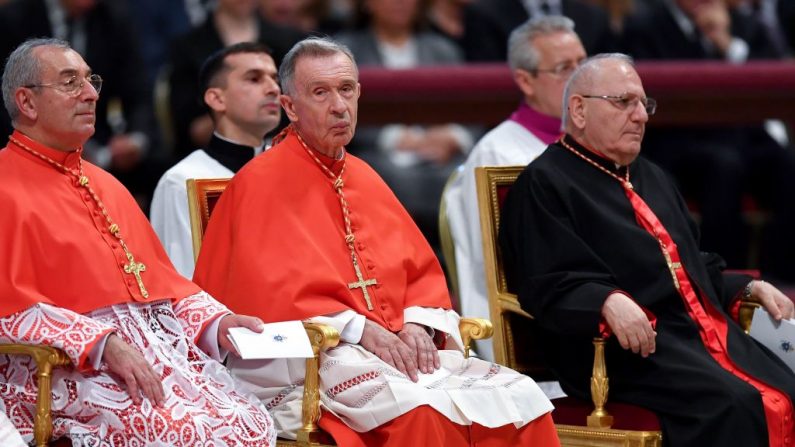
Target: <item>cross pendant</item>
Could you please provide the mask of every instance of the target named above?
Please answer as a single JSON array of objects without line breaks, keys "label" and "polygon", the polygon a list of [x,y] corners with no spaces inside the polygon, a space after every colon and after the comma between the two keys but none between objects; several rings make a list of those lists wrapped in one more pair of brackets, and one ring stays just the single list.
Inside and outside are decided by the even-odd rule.
[{"label": "cross pendant", "polygon": [[680,288],[680,284],[676,272],[676,270],[681,268],[682,266],[680,262],[671,262],[670,256],[666,256],[667,260],[667,265],[672,276],[673,281],[676,289],[679,290]]},{"label": "cross pendant", "polygon": [[[658,240],[665,260],[668,268],[670,272],[676,289],[679,290],[680,288],[680,283],[676,274],[676,270],[682,268],[682,264],[679,262],[674,262],[670,254],[667,249],[666,245],[658,236]],[[655,237],[657,234],[655,231]]]},{"label": "cross pendant", "polygon": [[368,310],[373,310],[373,308],[369,294],[367,288],[369,286],[373,286],[377,284],[377,280],[374,278],[365,280],[362,274],[355,257],[353,259],[353,265],[358,281],[354,282],[348,284],[349,289],[354,290],[352,289],[360,288],[362,289],[367,306]]},{"label": "cross pendant", "polygon": [[129,252],[125,253],[130,264],[124,265],[124,272],[135,276],[137,283],[143,297],[146,298],[149,296],[148,292],[145,287],[140,273],[146,271],[146,266],[142,263],[135,261],[133,255]]}]

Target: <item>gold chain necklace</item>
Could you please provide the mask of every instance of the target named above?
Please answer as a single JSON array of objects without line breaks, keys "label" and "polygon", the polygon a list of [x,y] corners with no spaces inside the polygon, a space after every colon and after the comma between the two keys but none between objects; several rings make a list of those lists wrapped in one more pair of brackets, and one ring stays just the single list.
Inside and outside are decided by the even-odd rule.
[{"label": "gold chain necklace", "polygon": [[65,173],[74,177],[77,181],[78,185],[86,189],[99,208],[108,225],[108,230],[118,241],[124,251],[129,263],[123,266],[124,272],[128,274],[132,274],[135,278],[138,286],[143,297],[147,298],[149,294],[145,287],[140,273],[146,271],[146,266],[140,262],[136,262],[132,254],[124,241],[121,237],[120,228],[110,217],[108,212],[103,203],[90,185],[88,177],[83,172],[82,158],[78,157],[78,170],[72,169],[34,150],[12,136],[11,135],[10,140],[19,147],[59,169]]},{"label": "gold chain necklace", "polygon": [[619,181],[622,185],[628,189],[632,190],[633,186],[630,180],[630,175],[628,165],[626,168],[625,178],[623,179],[614,173],[600,165],[583,154],[565,142],[563,138],[560,138],[558,141],[567,149],[587,162],[595,167]]},{"label": "gold chain necklace", "polygon": [[345,241],[350,250],[352,263],[356,274],[357,280],[348,284],[348,288],[352,290],[358,288],[362,289],[368,310],[373,310],[373,308],[367,287],[378,284],[377,279],[373,278],[365,280],[362,274],[359,266],[354,244],[355,238],[351,227],[349,207],[345,198],[343,190],[344,183],[342,177],[345,170],[345,160],[342,161],[342,167],[338,176],[333,173],[312,151],[296,131],[296,136],[303,147],[321,169],[332,181],[332,186],[339,198],[342,211],[345,229]]}]

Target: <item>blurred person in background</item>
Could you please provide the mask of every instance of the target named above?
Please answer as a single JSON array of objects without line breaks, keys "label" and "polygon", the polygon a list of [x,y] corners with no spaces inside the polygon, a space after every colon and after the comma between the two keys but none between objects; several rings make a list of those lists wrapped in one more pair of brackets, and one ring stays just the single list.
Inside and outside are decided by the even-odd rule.
[{"label": "blurred person in background", "polygon": [[135,0],[135,7],[131,9],[133,22],[140,44],[140,49],[149,81],[154,84],[158,75],[169,56],[169,46],[176,37],[188,32],[191,28],[201,25],[208,17],[210,0]]},{"label": "blurred person in background", "polygon": [[203,24],[173,41],[169,65],[170,109],[174,124],[175,148],[175,156],[181,158],[187,155],[197,147],[206,147],[210,140],[214,127],[212,120],[204,105],[199,85],[198,75],[203,62],[214,52],[228,46],[242,42],[258,42],[269,46],[277,66],[291,46],[304,37],[304,33],[294,28],[273,24],[260,17],[258,0],[217,0],[216,8]]},{"label": "blurred person in background", "polygon": [[[508,119],[486,134],[475,146],[444,195],[449,223],[455,246],[455,255],[462,315],[489,316],[489,309],[485,278],[479,209],[475,181],[475,168],[481,166],[527,165],[561,135],[561,124],[563,91],[566,81],[586,55],[583,45],[574,30],[574,22],[564,16],[545,16],[531,19],[512,32],[508,42],[510,66],[516,83],[523,95],[523,100]],[[478,356],[493,361],[492,340],[476,341]]]},{"label": "blurred person in background", "polygon": [[340,31],[346,23],[342,18],[335,14],[330,0],[259,0],[260,13],[265,20],[278,25],[290,27],[309,33],[315,32],[323,34],[330,34]]},{"label": "blurred person in background", "polygon": [[588,54],[595,54],[615,50],[616,38],[612,30],[609,16],[603,8],[584,0],[475,0],[466,17],[465,47],[472,50],[466,55],[468,61],[495,61],[504,62],[507,57],[505,44],[511,31],[530,18],[548,15],[563,15],[573,20],[577,27],[577,32]]},{"label": "blurred person in background", "polygon": [[179,273],[190,279],[193,275],[195,260],[191,234],[186,181],[191,178],[230,178],[249,161],[266,148],[265,135],[279,124],[281,113],[277,69],[267,47],[256,42],[242,42],[217,51],[203,65],[199,78],[204,94],[204,102],[212,117],[215,128],[209,144],[205,147],[194,151],[171,168],[161,177],[154,194],[151,213],[151,223],[172,262]]},{"label": "blurred person in background", "polygon": [[[795,283],[795,238],[792,232],[795,222],[795,208],[791,204],[793,189],[791,180],[795,175],[795,156],[783,126],[768,122],[765,126],[755,125],[724,127],[697,125],[649,129],[645,142],[644,154],[674,175],[685,197],[693,201],[701,217],[702,250],[720,252],[731,268],[759,267],[763,276],[771,280]],[[776,59],[784,56],[771,42],[765,29],[751,17],[744,15],[723,0],[654,0],[627,18],[621,43],[626,51],[638,60],[666,60],[711,61],[741,64],[753,59]],[[750,264],[750,230],[743,220],[743,198],[750,194],[759,206],[770,211],[770,218],[763,228],[758,265]]]},{"label": "blurred person in background", "polygon": [[[381,175],[413,217],[425,236],[433,246],[438,247],[438,207],[445,181],[475,142],[473,130],[454,123],[428,126],[395,123],[381,127],[363,126],[359,128],[350,146],[351,151],[365,160]],[[427,30],[425,21],[427,4],[421,0],[357,0],[357,30],[339,33],[335,38],[350,49],[360,67],[377,66],[398,70],[431,65],[447,65],[463,63],[462,53],[451,41]]]},{"label": "blurred person in background", "polygon": [[464,55],[468,54],[468,49],[465,47],[466,43],[464,40],[465,32],[466,15],[473,0],[430,0],[427,17],[431,30],[447,38],[456,44],[463,51]]}]

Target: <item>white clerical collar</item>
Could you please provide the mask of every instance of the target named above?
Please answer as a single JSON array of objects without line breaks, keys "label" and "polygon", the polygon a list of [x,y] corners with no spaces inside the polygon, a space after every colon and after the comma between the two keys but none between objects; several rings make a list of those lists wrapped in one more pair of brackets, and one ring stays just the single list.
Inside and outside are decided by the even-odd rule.
[{"label": "white clerical collar", "polygon": [[[216,130],[212,133],[219,139],[229,143],[241,146],[251,147],[251,146],[239,142],[226,137],[220,134]],[[267,142],[263,139],[260,145],[253,147],[255,156],[263,152],[267,146]]]}]

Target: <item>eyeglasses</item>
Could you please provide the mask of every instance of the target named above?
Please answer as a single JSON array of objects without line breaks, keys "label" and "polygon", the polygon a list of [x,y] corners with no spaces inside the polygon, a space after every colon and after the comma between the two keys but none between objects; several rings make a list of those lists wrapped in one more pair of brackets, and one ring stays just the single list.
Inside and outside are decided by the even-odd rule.
[{"label": "eyeglasses", "polygon": [[585,98],[594,98],[607,100],[619,109],[623,111],[634,109],[640,102],[649,116],[654,115],[657,107],[657,102],[653,98],[643,97],[633,94],[623,94],[621,95],[579,95]]},{"label": "eyeglasses", "polygon": [[98,74],[92,74],[85,78],[81,78],[77,76],[72,76],[65,81],[45,84],[30,84],[23,86],[27,88],[46,87],[55,89],[63,92],[71,96],[77,96],[82,91],[85,84],[87,82],[93,87],[97,94],[99,94],[102,88],[103,80]]},{"label": "eyeglasses", "polygon": [[564,62],[557,65],[550,69],[542,69],[538,68],[530,71],[535,74],[540,73],[549,73],[553,75],[553,76],[566,78],[570,76],[576,69],[577,65],[570,62]]}]

